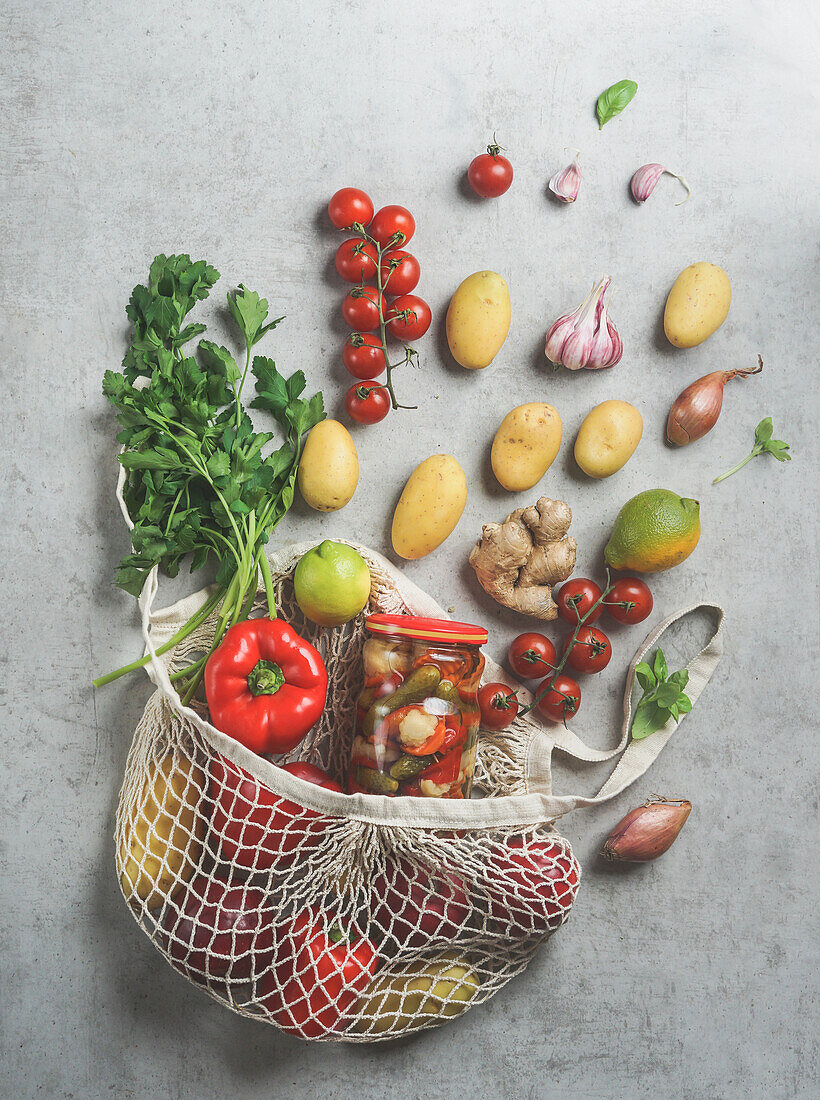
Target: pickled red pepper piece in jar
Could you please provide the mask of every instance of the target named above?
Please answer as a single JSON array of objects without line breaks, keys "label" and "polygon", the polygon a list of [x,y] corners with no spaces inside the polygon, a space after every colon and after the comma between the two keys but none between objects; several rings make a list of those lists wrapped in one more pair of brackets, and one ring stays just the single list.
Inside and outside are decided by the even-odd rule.
[{"label": "pickled red pepper piece in jar", "polygon": [[377,614],[366,619],[368,636],[363,649],[364,683],[358,699],[348,782],[349,793],[469,798],[474,771],[480,715],[477,698],[484,662],[480,649],[489,636],[484,628],[459,622],[410,616]]}]

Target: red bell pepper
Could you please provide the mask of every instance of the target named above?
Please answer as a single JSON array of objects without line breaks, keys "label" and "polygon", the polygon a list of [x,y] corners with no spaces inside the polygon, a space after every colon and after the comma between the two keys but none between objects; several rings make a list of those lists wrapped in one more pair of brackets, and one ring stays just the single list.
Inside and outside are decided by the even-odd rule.
[{"label": "red bell pepper", "polygon": [[433,938],[442,938],[450,942],[466,923],[470,912],[464,883],[459,877],[446,871],[430,872],[406,859],[400,859],[388,873],[377,875],[370,884],[372,921],[384,932],[386,940],[392,940],[400,948],[420,948],[428,946]]},{"label": "red bell pepper", "polygon": [[222,642],[208,660],[205,671],[205,691],[212,722],[217,728],[258,754],[276,754],[291,751],[320,717],[325,704],[328,679],[321,656],[313,645],[301,637],[284,620],[261,618],[239,622],[228,629]]},{"label": "red bell pepper", "polygon": [[459,711],[454,714],[447,714],[444,719],[446,728],[443,740],[441,745],[439,751],[446,752],[454,748],[463,744],[466,739],[468,730],[465,720]]},{"label": "red bell pepper", "polygon": [[461,769],[462,748],[459,744],[439,760],[421,772],[419,778],[428,780],[438,785],[454,782]]},{"label": "red bell pepper", "polygon": [[263,975],[258,984],[258,1000],[276,1023],[284,1030],[306,1038],[316,1038],[332,1033],[369,984],[380,960],[374,945],[353,927],[343,928],[332,914],[308,907],[277,931],[277,952],[273,968]]},{"label": "red bell pepper", "polygon": [[[212,833],[219,838],[220,855],[227,861],[248,871],[267,871],[276,863],[283,867],[292,863],[297,853],[318,847],[330,819],[293,801],[279,797],[234,763],[221,756],[214,759],[211,765],[210,797],[213,804]],[[329,775],[313,765],[296,762],[284,766],[284,770],[316,785],[342,793],[342,788]]]},{"label": "red bell pepper", "polygon": [[510,837],[501,851],[493,850],[487,858],[488,879],[492,884],[490,914],[504,925],[506,933],[517,938],[556,930],[565,920],[576,895],[580,876],[580,868],[574,857],[557,843],[538,837],[526,841],[521,837]]}]

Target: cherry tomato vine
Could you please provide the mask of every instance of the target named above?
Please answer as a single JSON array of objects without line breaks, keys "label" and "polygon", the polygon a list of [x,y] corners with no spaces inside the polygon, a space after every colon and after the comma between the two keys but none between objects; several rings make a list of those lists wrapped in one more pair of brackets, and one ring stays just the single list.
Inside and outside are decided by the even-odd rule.
[{"label": "cherry tomato vine", "polygon": [[582,615],[578,610],[577,605],[573,604],[577,618],[576,625],[565,646],[564,650],[553,671],[539,686],[530,704],[520,710],[520,714],[525,715],[537,708],[539,703],[553,690],[564,699],[563,720],[565,725],[567,713],[573,714],[577,712],[580,700],[580,690],[577,700],[572,692],[562,690],[555,685],[568,661],[581,629],[590,621],[594,621],[599,607],[603,604],[617,582],[612,582],[607,570],[607,584],[596,601]]},{"label": "cherry tomato vine", "polygon": [[[388,346],[388,334],[400,341],[418,339],[426,333],[432,321],[431,310],[424,300],[412,293],[421,274],[418,260],[404,249],[415,231],[415,222],[409,211],[399,206],[385,206],[373,215],[373,205],[366,193],[346,187],[335,194],[329,202],[329,215],[334,225],[355,235],[340,245],[336,255],[336,268],[343,279],[357,284],[348,293],[343,304],[343,317],[354,330],[345,345],[343,360],[348,371],[366,384],[350,389],[346,403],[348,413],[363,424],[383,419],[382,404],[375,401],[376,391],[385,392],[393,409],[416,409],[398,401],[393,383],[393,371],[404,365],[418,365],[418,351],[406,342],[403,356],[392,363]],[[351,409],[362,412],[362,403],[369,399],[370,410],[378,409],[381,415],[357,416]],[[386,371],[384,383],[372,377]],[[389,292],[395,296],[388,305],[386,296]],[[375,287],[367,282],[367,278],[375,278]]]}]

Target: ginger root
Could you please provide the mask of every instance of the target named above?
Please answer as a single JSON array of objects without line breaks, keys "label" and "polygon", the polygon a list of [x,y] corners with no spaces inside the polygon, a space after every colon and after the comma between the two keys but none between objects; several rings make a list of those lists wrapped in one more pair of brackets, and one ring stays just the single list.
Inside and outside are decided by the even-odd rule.
[{"label": "ginger root", "polygon": [[499,603],[513,610],[546,621],[557,618],[557,607],[552,597],[552,585],[567,579],[574,570],[577,544],[567,533],[572,517],[570,508],[564,502],[541,497],[535,505],[513,511],[503,522],[484,525],[480,542],[472,550],[469,560],[482,587]]}]

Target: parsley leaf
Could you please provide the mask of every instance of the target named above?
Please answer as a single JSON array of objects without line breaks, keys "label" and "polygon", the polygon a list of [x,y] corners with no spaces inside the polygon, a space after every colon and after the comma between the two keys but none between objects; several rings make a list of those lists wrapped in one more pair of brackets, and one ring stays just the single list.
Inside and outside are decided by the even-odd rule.
[{"label": "parsley leaf", "polygon": [[228,303],[231,314],[243,333],[248,351],[269,331],[278,325],[285,318],[281,317],[265,324],[268,314],[268,303],[266,299],[262,299],[256,292],[247,290],[242,283],[233,294],[228,294]]}]

